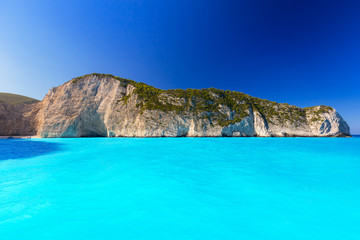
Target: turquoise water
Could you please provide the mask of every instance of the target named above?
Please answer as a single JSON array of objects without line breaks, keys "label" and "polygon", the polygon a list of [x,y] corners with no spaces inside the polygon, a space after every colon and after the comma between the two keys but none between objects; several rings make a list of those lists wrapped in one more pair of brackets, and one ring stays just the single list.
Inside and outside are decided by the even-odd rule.
[{"label": "turquoise water", "polygon": [[0,140],[0,239],[24,239],[28,240],[57,239],[165,239],[169,240],[186,239],[254,239],[278,240],[315,239],[360,239],[360,138],[157,138],[153,139],[129,138],[84,138],[80,139],[56,139]]}]

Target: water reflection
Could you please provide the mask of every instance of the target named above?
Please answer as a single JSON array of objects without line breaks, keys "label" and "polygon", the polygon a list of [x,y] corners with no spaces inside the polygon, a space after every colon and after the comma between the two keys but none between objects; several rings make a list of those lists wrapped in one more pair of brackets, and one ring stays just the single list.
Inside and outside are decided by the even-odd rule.
[{"label": "water reflection", "polygon": [[16,159],[23,158],[28,158],[46,154],[57,151],[60,149],[61,144],[52,142],[35,141],[31,140],[23,139],[0,139],[0,160]]}]

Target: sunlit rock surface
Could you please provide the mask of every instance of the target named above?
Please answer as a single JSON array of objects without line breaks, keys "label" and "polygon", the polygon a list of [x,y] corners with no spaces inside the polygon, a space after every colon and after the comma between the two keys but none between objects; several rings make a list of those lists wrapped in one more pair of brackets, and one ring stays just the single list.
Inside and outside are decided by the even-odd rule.
[{"label": "sunlit rock surface", "polygon": [[351,135],[349,127],[342,117],[333,108],[326,106],[319,106],[304,108],[269,101],[257,98],[238,92],[214,89],[162,90],[140,83],[110,75],[100,74],[90,74],[72,80],[58,87],[53,88],[40,103],[23,106],[12,106],[0,102],[0,135],[28,135],[33,133],[41,137],[186,137],[251,137],[255,136],[264,137],[315,136],[319,137],[346,136]]}]

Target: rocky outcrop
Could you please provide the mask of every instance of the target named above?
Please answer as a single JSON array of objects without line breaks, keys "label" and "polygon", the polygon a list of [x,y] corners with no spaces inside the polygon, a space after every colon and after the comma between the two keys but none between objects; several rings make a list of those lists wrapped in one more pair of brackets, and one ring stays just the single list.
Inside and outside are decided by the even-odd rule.
[{"label": "rocky outcrop", "polygon": [[38,103],[28,104],[16,104],[12,105],[2,101],[0,101],[0,136],[31,136],[37,134],[37,127],[36,116],[38,112],[39,108],[38,107]]},{"label": "rocky outcrop", "polygon": [[[31,105],[27,110],[11,109],[7,106],[5,110],[0,106],[1,122],[6,122],[7,130],[0,133],[8,135],[30,133],[35,133],[41,137],[88,137],[92,136],[111,137],[177,137],[181,136],[196,137],[218,137],[222,136],[233,137],[258,136],[262,137],[311,136],[350,136],[349,126],[333,108],[325,106],[319,106],[302,109],[288,104],[281,104],[257,98],[238,92],[224,91],[216,89],[160,90],[142,83],[103,74],[90,74],[72,80],[58,87],[52,89],[40,103]],[[10,119],[6,118],[2,119],[9,112],[18,111],[17,115]]]}]

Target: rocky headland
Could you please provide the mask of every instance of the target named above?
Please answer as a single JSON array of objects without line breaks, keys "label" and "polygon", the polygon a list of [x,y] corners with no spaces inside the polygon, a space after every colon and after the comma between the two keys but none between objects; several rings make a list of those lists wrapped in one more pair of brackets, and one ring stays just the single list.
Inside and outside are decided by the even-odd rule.
[{"label": "rocky headland", "polygon": [[53,137],[222,137],[290,137],[294,136],[305,137],[329,137],[350,136],[349,126],[336,110],[331,107],[322,105],[313,107],[302,108],[287,104],[274,102],[253,97],[240,92],[212,88],[204,89],[185,89],[163,90],[138,82],[105,74],[89,74],[71,80],[61,86],[51,89],[41,102],[26,104],[10,104],[0,100],[0,136],[26,136],[35,135],[46,138]]}]

